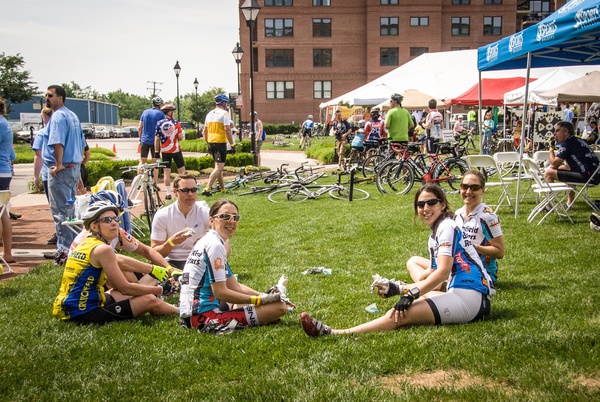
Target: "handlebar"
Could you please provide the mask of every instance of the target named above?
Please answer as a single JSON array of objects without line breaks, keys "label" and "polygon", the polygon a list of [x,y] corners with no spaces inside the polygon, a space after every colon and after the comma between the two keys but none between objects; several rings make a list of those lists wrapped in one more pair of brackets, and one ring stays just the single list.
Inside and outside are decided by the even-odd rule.
[{"label": "handlebar", "polygon": [[164,168],[169,166],[166,162],[155,162],[155,163],[135,165],[133,166],[129,166],[120,168],[121,170],[126,171],[137,171],[140,169],[147,170],[151,170],[155,168]]}]

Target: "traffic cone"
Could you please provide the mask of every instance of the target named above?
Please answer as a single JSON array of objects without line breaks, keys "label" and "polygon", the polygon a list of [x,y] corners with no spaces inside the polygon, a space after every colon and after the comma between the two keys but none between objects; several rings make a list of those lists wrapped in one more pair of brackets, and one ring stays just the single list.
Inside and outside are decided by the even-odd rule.
[{"label": "traffic cone", "polygon": [[98,143],[96,143],[96,148],[98,148]]},{"label": "traffic cone", "polygon": [[112,148],[113,153],[117,153],[116,149],[116,145],[114,143],[113,145],[113,150]]},{"label": "traffic cone", "polygon": [[141,153],[141,145],[142,144],[138,143],[137,153]]}]

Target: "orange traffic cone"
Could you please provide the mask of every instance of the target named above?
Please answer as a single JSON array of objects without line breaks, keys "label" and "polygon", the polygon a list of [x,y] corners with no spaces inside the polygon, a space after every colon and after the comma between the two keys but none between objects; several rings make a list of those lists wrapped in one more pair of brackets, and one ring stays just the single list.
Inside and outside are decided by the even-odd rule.
[{"label": "orange traffic cone", "polygon": [[138,143],[137,153],[141,153],[141,145],[142,144]]},{"label": "orange traffic cone", "polygon": [[116,149],[116,145],[114,143],[113,145],[113,150],[112,148],[113,153],[117,153]]},{"label": "orange traffic cone", "polygon": [[96,148],[98,148],[98,143],[96,143]]}]

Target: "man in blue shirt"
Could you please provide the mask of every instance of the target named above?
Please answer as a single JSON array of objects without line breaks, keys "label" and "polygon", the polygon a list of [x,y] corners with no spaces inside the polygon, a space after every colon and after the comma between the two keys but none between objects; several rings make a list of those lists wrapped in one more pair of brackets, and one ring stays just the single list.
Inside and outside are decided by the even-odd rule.
[{"label": "man in blue shirt", "polygon": [[574,112],[570,109],[570,105],[568,103],[565,107],[564,116],[564,121],[567,122],[572,123],[572,120],[574,116]]},{"label": "man in blue shirt", "polygon": [[46,95],[46,106],[52,109],[53,113],[48,128],[48,140],[46,150],[42,152],[42,156],[49,169],[48,184],[48,190],[50,209],[55,222],[57,237],[57,252],[55,256],[55,263],[62,265],[66,261],[68,250],[74,238],[75,234],[67,227],[61,224],[66,218],[66,210],[67,200],[71,199],[75,200],[77,192],[76,188],[80,175],[80,165],[83,159],[83,152],[86,145],[82,128],[78,117],[65,106],[66,92],[61,86],[52,85],[47,88]]},{"label": "man in blue shirt", "polygon": [[[146,164],[148,155],[150,152],[152,164],[156,162],[160,156],[160,150],[155,150],[155,139],[157,124],[160,120],[164,119],[164,114],[160,109],[164,102],[160,97],[157,96],[152,99],[152,108],[144,110],[140,118],[138,129],[138,134],[141,142],[140,151],[140,164]],[[154,179],[155,183],[158,183],[158,169],[154,169]]]}]

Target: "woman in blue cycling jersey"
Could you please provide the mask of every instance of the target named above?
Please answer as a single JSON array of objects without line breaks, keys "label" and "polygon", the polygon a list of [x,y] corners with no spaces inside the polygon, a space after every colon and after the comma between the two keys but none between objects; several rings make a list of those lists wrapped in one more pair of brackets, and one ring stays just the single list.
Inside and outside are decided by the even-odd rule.
[{"label": "woman in blue cycling jersey", "polygon": [[[495,293],[490,277],[481,265],[481,261],[474,247],[464,241],[461,230],[452,218],[453,214],[443,191],[438,185],[428,183],[419,189],[415,195],[414,204],[415,214],[432,229],[428,242],[431,265],[420,281],[410,284],[382,279],[376,280],[371,287],[382,297],[400,296],[399,300],[385,315],[374,320],[348,329],[332,329],[304,312],[300,318],[304,330],[309,336],[336,335],[365,332],[388,331],[411,325],[433,325],[466,323],[480,320],[490,313],[490,299]],[[448,279],[448,292],[444,293],[433,290]]]}]

